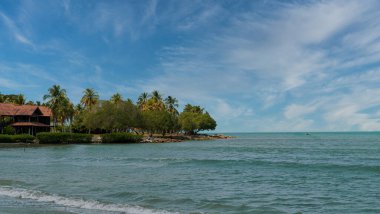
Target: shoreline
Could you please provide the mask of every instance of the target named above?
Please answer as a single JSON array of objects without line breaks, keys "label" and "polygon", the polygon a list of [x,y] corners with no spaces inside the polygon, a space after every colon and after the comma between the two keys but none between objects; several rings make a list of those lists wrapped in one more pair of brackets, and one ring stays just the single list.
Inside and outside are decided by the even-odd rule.
[{"label": "shoreline", "polygon": [[150,137],[148,136],[144,136],[142,142],[139,143],[171,143],[189,141],[199,141],[214,140],[229,139],[233,138],[232,136],[228,136],[221,134],[215,134],[211,135],[203,134],[200,134],[196,135],[180,135],[160,136],[154,136]]},{"label": "shoreline", "polygon": [[[234,138],[234,137],[221,134],[215,134],[211,135],[205,134],[199,134],[197,135],[181,135],[155,136],[149,137],[151,136],[144,136],[141,142],[135,143],[112,143],[115,144],[137,144],[158,143],[176,143],[188,141],[198,141],[217,140],[230,139]],[[18,148],[37,147],[41,147],[53,145],[55,146],[81,144],[79,143],[56,144],[51,144],[29,143],[0,143],[0,148]],[[103,144],[105,145],[110,143],[103,143],[99,142],[100,135],[95,135],[94,134],[92,143],[88,144],[84,143],[83,144],[87,145],[94,144],[99,145]]]}]

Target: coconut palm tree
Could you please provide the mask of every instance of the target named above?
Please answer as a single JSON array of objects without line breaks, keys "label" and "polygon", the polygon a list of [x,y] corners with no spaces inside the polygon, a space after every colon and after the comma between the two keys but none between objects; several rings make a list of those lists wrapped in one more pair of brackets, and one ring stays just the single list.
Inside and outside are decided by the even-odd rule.
[{"label": "coconut palm tree", "polygon": [[139,107],[141,110],[145,110],[147,102],[149,98],[149,94],[145,92],[143,93],[138,97],[138,101],[137,103]]},{"label": "coconut palm tree", "polygon": [[55,127],[61,112],[60,109],[62,108],[62,104],[63,102],[66,98],[66,90],[61,88],[59,85],[53,85],[52,87],[48,89],[48,91],[49,93],[43,96],[44,101],[47,100],[46,104],[52,109],[53,115],[53,125],[55,129]]},{"label": "coconut palm tree", "polygon": [[115,94],[111,97],[111,103],[116,104],[118,104],[122,102],[123,100],[122,96],[120,95],[122,94],[117,93]]},{"label": "coconut palm tree", "polygon": [[165,100],[165,104],[168,111],[170,113],[178,115],[178,112],[176,108],[178,107],[178,100],[175,98],[171,96],[168,96]]},{"label": "coconut palm tree", "polygon": [[147,103],[147,109],[152,110],[156,110],[158,111],[165,110],[165,105],[163,101],[162,96],[159,92],[159,91],[156,90],[152,92],[150,98]]},{"label": "coconut palm tree", "polygon": [[99,101],[99,96],[97,92],[94,89],[88,88],[84,90],[82,100],[81,98],[81,103],[87,108],[90,110],[91,110],[94,105]]},{"label": "coconut palm tree", "polygon": [[71,126],[75,112],[73,103],[71,103],[69,99],[66,96],[66,98],[62,100],[62,102],[60,106],[59,112],[60,117],[59,120],[61,123],[62,128],[64,128],[64,124],[67,122],[71,130]]},{"label": "coconut palm tree", "polygon": [[156,102],[162,101],[162,96],[159,91],[155,90],[151,93],[151,98]]}]

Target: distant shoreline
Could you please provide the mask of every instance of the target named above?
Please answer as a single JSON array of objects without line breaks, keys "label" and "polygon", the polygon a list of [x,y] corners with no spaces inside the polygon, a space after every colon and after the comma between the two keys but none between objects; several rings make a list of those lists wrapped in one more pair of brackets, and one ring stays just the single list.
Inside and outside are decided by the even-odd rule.
[{"label": "distant shoreline", "polygon": [[[144,136],[141,142],[137,143],[110,143],[113,144],[136,144],[159,143],[173,143],[189,141],[200,141],[215,140],[230,139],[235,137],[231,136],[230,136],[222,134],[214,134],[210,135],[206,134],[188,135],[180,135],[175,135],[161,136],[157,135],[151,136]],[[78,143],[56,144],[51,144],[29,143],[0,143],[0,148],[16,148],[39,147],[43,147],[52,145],[56,146],[63,145],[73,145],[77,144],[86,145],[91,145],[98,144],[96,145],[105,144],[110,144],[108,143],[100,143],[96,141],[92,141],[94,142],[90,144],[84,143]],[[99,135],[94,135],[95,138],[101,136]]]},{"label": "distant shoreline", "polygon": [[234,137],[230,136],[227,136],[223,134],[215,134],[211,135],[205,134],[198,134],[196,135],[179,135],[159,136],[151,136],[153,137],[145,136],[143,139],[141,143],[170,143],[188,141],[200,141],[211,140],[226,139],[230,139]]}]

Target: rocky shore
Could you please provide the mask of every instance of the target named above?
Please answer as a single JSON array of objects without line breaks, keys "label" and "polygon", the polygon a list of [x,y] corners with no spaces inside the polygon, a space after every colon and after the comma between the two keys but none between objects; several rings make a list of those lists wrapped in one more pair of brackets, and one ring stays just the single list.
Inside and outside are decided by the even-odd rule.
[{"label": "rocky shore", "polygon": [[195,140],[199,141],[210,140],[227,139],[234,138],[230,136],[226,136],[222,134],[208,135],[204,134],[200,134],[198,135],[173,135],[164,137],[162,136],[155,136],[149,137],[151,136],[145,136],[142,141],[142,143],[171,143],[187,141],[191,141]]}]

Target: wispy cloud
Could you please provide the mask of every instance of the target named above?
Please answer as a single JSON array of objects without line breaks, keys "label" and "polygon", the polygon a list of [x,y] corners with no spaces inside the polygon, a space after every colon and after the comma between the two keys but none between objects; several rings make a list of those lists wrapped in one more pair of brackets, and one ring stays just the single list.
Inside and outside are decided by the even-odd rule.
[{"label": "wispy cloud", "polygon": [[[204,106],[217,120],[221,131],[253,131],[346,130],[373,130],[379,128],[380,96],[380,21],[379,2],[370,0],[360,1],[353,0],[272,2],[248,1],[239,2],[219,1],[168,1],[120,2],[98,1],[87,3],[65,0],[59,3],[23,1],[13,12],[0,12],[0,24],[7,30],[1,34],[2,38],[11,38],[9,46],[5,41],[0,44],[10,52],[0,62],[1,83],[4,88],[14,88],[26,84],[28,78],[33,80],[33,84],[43,86],[43,91],[52,84],[58,83],[67,88],[74,101],[78,101],[84,88],[91,87],[99,91],[102,98],[106,99],[117,91],[123,93],[124,97],[136,97],[139,92],[157,89],[166,95],[177,96],[183,105],[188,102]],[[55,26],[53,31],[50,26]]]},{"label": "wispy cloud", "polygon": [[17,26],[13,20],[0,11],[0,16],[3,21],[3,22],[7,27],[10,33],[14,38],[16,40],[19,42],[34,48],[34,44],[24,35],[23,35],[21,31]]},{"label": "wispy cloud", "polygon": [[[368,1],[364,4],[356,1],[317,1],[312,3],[302,4],[285,4],[279,9],[261,16],[254,13],[243,13],[230,19],[224,27],[218,29],[216,33],[196,40],[187,45],[167,48],[161,52],[161,68],[163,72],[157,77],[148,82],[147,87],[160,89],[167,92],[174,91],[181,97],[185,97],[192,101],[204,98],[210,108],[220,97],[234,97],[226,102],[240,103],[240,108],[248,108],[249,104],[257,107],[261,106],[265,109],[255,109],[263,112],[261,116],[245,116],[247,121],[254,121],[265,126],[272,126],[271,122],[279,124],[278,128],[282,130],[313,129],[324,129],[323,124],[335,123],[331,120],[318,119],[317,124],[312,117],[319,114],[334,115],[334,103],[348,104],[348,101],[354,102],[354,92],[348,92],[345,96],[345,101],[341,101],[340,92],[341,88],[333,88],[333,84],[325,85],[332,81],[338,80],[344,70],[348,71],[356,66],[366,65],[379,59],[378,44],[379,32],[371,28],[378,25],[378,20],[373,18],[379,16],[375,6],[376,2]],[[336,114],[341,116],[340,121],[352,121],[330,129],[339,129],[349,130],[353,129],[370,130],[377,126],[378,120],[368,120],[369,125],[363,122],[370,116],[359,112],[365,105],[361,105],[345,114]],[[346,83],[352,91],[358,83],[353,80]],[[266,108],[284,109],[273,114]],[[348,61],[354,56],[360,60]],[[358,117],[353,121],[349,120],[350,116]],[[224,121],[231,124],[232,117]],[[380,83],[375,79],[371,79],[374,84]],[[218,114],[218,109],[212,109],[213,113]],[[260,127],[250,126],[256,130],[261,130]],[[302,126],[294,125],[295,120]],[[357,70],[358,75],[365,70]],[[327,88],[334,91],[326,92]],[[352,40],[362,42],[348,42]],[[324,102],[319,101],[322,96]],[[289,126],[284,124],[293,124]]]}]

